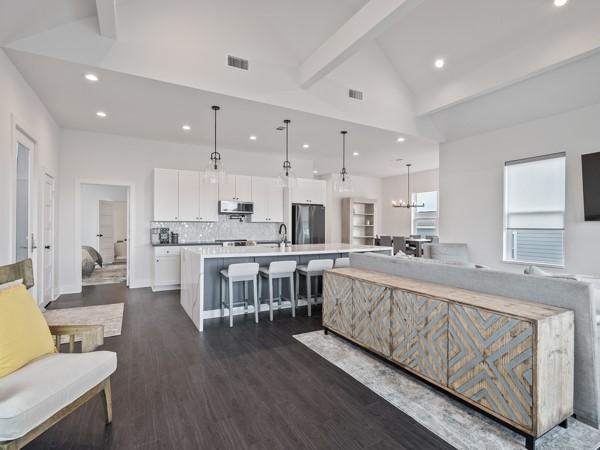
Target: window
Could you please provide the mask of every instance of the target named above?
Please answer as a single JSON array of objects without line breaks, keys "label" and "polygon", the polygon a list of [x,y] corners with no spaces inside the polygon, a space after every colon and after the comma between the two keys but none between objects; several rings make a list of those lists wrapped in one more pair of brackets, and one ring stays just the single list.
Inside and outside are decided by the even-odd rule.
[{"label": "window", "polygon": [[418,204],[424,204],[423,207],[414,208],[412,216],[412,233],[423,236],[438,236],[438,191],[414,193],[413,195],[413,199]]},{"label": "window", "polygon": [[504,260],[509,261],[564,266],[564,231],[566,160],[564,153],[550,155],[519,160],[505,163],[504,239]]}]

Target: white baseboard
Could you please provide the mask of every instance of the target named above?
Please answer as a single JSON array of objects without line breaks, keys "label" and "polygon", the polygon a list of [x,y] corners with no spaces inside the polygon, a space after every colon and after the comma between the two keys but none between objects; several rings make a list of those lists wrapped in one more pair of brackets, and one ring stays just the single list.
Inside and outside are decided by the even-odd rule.
[{"label": "white baseboard", "polygon": [[65,286],[61,286],[59,290],[59,294],[57,298],[62,295],[69,294],[74,294],[81,293],[81,286],[75,285],[63,285]]},{"label": "white baseboard", "polygon": [[137,280],[134,279],[130,280],[129,288],[134,289],[151,287],[151,280],[147,279]]}]

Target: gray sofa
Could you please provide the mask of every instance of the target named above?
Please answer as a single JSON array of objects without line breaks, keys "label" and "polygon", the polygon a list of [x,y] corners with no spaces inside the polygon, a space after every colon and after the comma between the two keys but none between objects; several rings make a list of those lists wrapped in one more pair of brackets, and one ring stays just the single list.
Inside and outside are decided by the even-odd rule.
[{"label": "gray sofa", "polygon": [[573,310],[575,315],[575,365],[574,410],[578,419],[596,428],[600,426],[600,372],[599,363],[600,357],[597,336],[595,304],[600,300],[600,290],[595,289],[588,283],[570,280],[542,277],[444,264],[430,264],[415,258],[403,258],[372,254],[350,254],[350,266],[361,269],[375,271],[486,293],[516,298]]}]

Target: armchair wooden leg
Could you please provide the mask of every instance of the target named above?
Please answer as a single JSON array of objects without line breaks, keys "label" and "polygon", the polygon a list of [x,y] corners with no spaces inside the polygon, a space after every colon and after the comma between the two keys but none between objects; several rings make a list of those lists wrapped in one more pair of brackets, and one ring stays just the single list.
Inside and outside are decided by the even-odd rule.
[{"label": "armchair wooden leg", "polygon": [[105,411],[106,417],[106,424],[110,424],[112,421],[112,403],[111,388],[110,379],[105,380],[104,388],[100,391],[100,395],[102,399]]},{"label": "armchair wooden leg", "polygon": [[0,450],[18,450],[19,448],[17,441],[12,441],[8,442],[0,442]]}]

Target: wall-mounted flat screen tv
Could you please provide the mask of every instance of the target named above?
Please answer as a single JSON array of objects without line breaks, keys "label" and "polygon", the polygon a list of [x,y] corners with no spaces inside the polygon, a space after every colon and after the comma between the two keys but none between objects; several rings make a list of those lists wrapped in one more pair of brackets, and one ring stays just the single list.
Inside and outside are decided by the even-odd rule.
[{"label": "wall-mounted flat screen tv", "polygon": [[582,167],[583,183],[585,221],[600,221],[600,152],[596,153],[582,155]]}]

